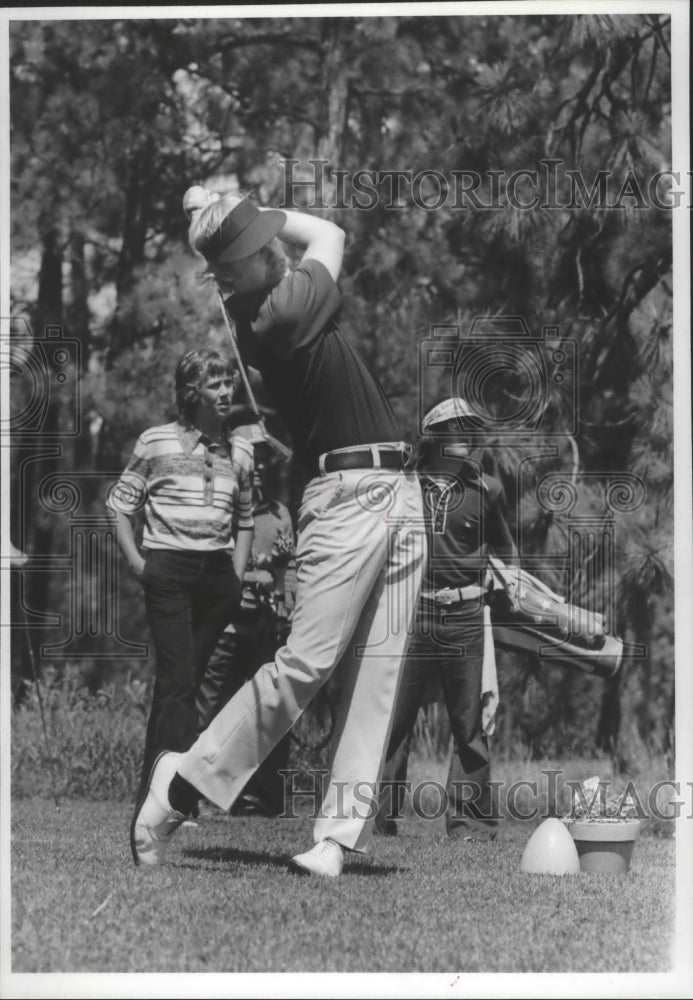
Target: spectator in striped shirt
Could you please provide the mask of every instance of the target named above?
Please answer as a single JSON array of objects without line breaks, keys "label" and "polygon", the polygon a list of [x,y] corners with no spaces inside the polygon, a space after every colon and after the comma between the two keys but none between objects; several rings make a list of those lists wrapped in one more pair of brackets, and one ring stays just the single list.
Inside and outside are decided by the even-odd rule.
[{"label": "spectator in striped shirt", "polygon": [[[129,463],[109,495],[107,506],[115,519],[120,548],[133,573],[142,583],[149,627],[157,660],[153,700],[146,735],[142,774],[143,784],[161,751],[186,751],[197,735],[196,696],[204,670],[220,636],[241,599],[241,581],[250,552],[253,532],[252,497],[253,455],[251,444],[240,434],[230,433],[228,423],[237,375],[228,360],[215,351],[200,349],[186,353],[178,363],[174,381],[179,420],[147,429],[140,435]],[[135,539],[135,520],[141,513],[144,523],[140,552]]]}]

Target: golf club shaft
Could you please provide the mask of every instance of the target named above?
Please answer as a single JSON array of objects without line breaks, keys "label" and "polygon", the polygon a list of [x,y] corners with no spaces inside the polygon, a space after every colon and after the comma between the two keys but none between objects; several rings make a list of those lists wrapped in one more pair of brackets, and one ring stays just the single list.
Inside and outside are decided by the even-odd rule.
[{"label": "golf club shaft", "polygon": [[236,338],[230,324],[222,294],[218,291],[219,302],[227,331],[247,395],[250,406],[255,415],[264,437],[267,441],[283,458],[289,460],[292,456],[292,451],[267,431],[263,417],[260,412],[243,363]]}]

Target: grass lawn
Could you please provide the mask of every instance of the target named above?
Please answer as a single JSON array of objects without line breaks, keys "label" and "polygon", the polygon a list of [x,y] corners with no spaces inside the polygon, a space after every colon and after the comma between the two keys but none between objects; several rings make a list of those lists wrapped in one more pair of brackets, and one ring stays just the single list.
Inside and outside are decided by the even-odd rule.
[{"label": "grass lawn", "polygon": [[631,871],[623,876],[580,875],[562,878],[521,874],[518,863],[533,826],[509,822],[493,845],[448,841],[440,824],[411,819],[396,838],[374,838],[369,856],[349,855],[343,879],[325,882],[297,876],[286,871],[286,858],[311,844],[310,820],[210,817],[176,835],[167,867],[146,871],[134,869],[128,847],[129,804],[64,800],[58,813],[49,800],[17,799],[12,803],[12,972],[669,972],[674,931],[675,842],[647,836],[636,842]]}]

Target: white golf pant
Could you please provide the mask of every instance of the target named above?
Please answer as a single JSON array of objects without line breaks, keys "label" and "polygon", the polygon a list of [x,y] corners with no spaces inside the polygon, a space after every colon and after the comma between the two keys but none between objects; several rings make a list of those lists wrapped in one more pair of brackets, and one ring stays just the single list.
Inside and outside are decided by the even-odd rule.
[{"label": "white golf pant", "polygon": [[376,469],[335,472],[311,480],[304,493],[298,521],[296,602],[291,631],[285,646],[231,699],[182,758],[179,774],[219,807],[228,809],[258,766],[289,729],[340,663],[341,687],[325,795],[313,830],[316,842],[328,837],[353,850],[366,851],[373,824],[365,800],[375,795],[386,751],[402,665],[412,628],[426,554],[426,545],[420,487],[416,473]]}]

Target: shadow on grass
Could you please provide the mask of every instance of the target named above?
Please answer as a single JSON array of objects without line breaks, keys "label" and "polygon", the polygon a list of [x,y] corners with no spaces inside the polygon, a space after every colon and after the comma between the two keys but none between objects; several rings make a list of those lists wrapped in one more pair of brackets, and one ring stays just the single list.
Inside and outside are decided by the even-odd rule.
[{"label": "shadow on grass", "polygon": [[374,864],[360,863],[356,863],[350,864],[348,861],[345,865],[344,873],[350,875],[377,876],[382,876],[405,873],[410,870],[400,866],[390,866]]},{"label": "shadow on grass", "polygon": [[225,864],[237,862],[254,864],[271,865],[279,867],[286,867],[288,857],[261,852],[225,847],[221,848],[207,847],[205,848],[189,848],[182,851],[183,856],[188,858]]},{"label": "shadow on grass", "polygon": [[[189,848],[182,851],[183,857],[202,861],[213,862],[224,865],[234,863],[275,866],[287,870],[289,858],[285,856],[278,856],[274,854],[226,847],[222,848],[206,847],[208,848]],[[375,876],[383,876],[405,872],[409,870],[400,866],[371,864],[362,862],[351,863],[346,861],[344,873],[350,875]],[[175,867],[195,867],[187,864],[179,864]]]}]

